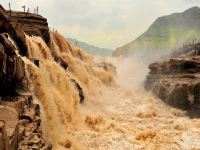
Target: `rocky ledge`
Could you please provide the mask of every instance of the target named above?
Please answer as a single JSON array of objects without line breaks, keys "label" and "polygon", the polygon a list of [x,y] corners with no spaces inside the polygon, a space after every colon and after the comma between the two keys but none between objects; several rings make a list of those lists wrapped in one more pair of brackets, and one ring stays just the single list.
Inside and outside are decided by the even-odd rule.
[{"label": "rocky ledge", "polygon": [[32,97],[27,95],[28,91],[26,87],[26,82],[27,80],[25,74],[25,65],[21,57],[17,55],[16,48],[9,39],[9,33],[2,33],[0,36],[0,150],[17,150],[15,149],[24,150],[33,149],[37,150],[40,149],[49,150],[53,147],[49,144],[43,139],[42,132],[40,128],[40,122],[41,122],[39,105],[33,104]]},{"label": "rocky ledge", "polygon": [[28,34],[29,35],[33,35],[42,37],[47,44],[51,43],[50,42],[50,37],[49,30],[48,26],[47,19],[39,15],[30,13],[23,12],[7,11],[0,5],[0,33],[8,33],[11,37],[13,40],[14,38],[17,45],[20,50],[20,54],[24,55],[23,56],[28,55],[27,50],[28,52],[28,48],[27,47],[24,33]]},{"label": "rocky ledge", "polygon": [[52,148],[51,145],[46,142],[42,137],[42,133],[40,127],[41,120],[40,115],[40,110],[39,105],[35,104],[33,104],[32,97],[30,96],[17,96],[15,97],[4,97],[0,102],[0,150],[15,150],[17,149],[22,150],[26,150],[30,149],[35,150],[41,149],[45,150],[49,150]]},{"label": "rocky ledge", "polygon": [[200,50],[200,43],[195,43],[197,44],[189,44],[188,46],[184,46],[181,50],[181,48],[177,51],[172,53],[171,57],[167,60],[158,62],[155,62],[149,65],[150,72],[148,76],[147,77],[145,84],[145,88],[148,90],[152,90],[155,95],[156,95],[167,103],[173,106],[186,109],[188,110],[193,109],[199,109],[200,99],[200,58],[199,54]]},{"label": "rocky ledge", "polygon": [[[46,42],[49,42],[49,38],[48,25],[46,19],[38,15],[15,12],[12,11],[11,13],[7,11],[0,5],[0,150],[30,150],[28,149],[36,150],[40,149],[47,150],[53,149],[52,148],[51,144],[44,140],[41,129],[40,109],[39,105],[33,103],[32,97],[29,93],[27,86],[27,79],[25,75],[25,64],[22,58],[18,54],[18,52],[24,55],[27,55],[27,46],[25,40],[25,34],[41,36]],[[39,62],[36,62],[38,65],[39,67]],[[12,42],[14,41],[16,45]]]},{"label": "rocky ledge", "polygon": [[7,13],[8,15],[9,13],[9,18],[10,22],[14,27],[16,26],[20,26],[21,30],[25,32],[26,34],[31,35],[38,36],[42,37],[45,42],[45,43],[49,43],[50,41],[49,29],[48,26],[47,19],[39,15],[31,13],[21,12],[11,11],[11,14],[8,10]]}]

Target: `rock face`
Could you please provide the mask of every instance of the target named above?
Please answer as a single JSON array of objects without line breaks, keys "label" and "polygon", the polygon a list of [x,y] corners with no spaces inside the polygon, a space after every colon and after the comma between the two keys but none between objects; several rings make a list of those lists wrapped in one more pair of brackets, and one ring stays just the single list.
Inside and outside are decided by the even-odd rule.
[{"label": "rock face", "polygon": [[76,88],[77,89],[79,93],[80,103],[83,103],[84,99],[85,101],[85,96],[82,88],[78,82],[76,80],[72,79],[70,80],[75,84]]},{"label": "rock face", "polygon": [[19,149],[23,150],[31,148],[34,149],[42,149],[46,150],[51,149],[51,145],[46,142],[42,137],[42,133],[40,129],[40,121],[41,123],[39,105],[33,104],[31,96],[19,96],[19,91],[18,87],[22,88],[23,82],[25,79],[25,66],[20,56],[17,55],[15,46],[12,43],[8,38],[8,35],[4,33],[5,34],[0,34],[0,150],[14,150]]},{"label": "rock face", "polygon": [[[17,50],[21,53],[25,55],[27,50],[24,32],[30,35],[36,35],[40,36],[47,42],[49,42],[49,38],[48,27],[46,20],[42,17],[34,14],[28,14],[15,12],[11,12],[10,16],[6,10],[5,11],[1,5],[0,8],[0,150],[17,150],[15,149],[23,150],[32,149],[39,150],[37,149],[49,150],[53,148],[48,142],[43,139],[42,132],[40,128],[41,119],[40,116],[40,109],[39,105],[33,103],[32,96],[27,94],[26,88],[25,64],[22,59],[18,54]],[[33,59],[33,61],[39,65],[39,62]],[[15,39],[15,40],[14,43],[11,39]]]},{"label": "rock face", "polygon": [[172,56],[177,56],[168,60],[160,62],[156,62],[149,65],[150,72],[145,83],[145,86],[147,90],[152,90],[154,94],[169,104],[177,107],[184,108],[192,108],[197,107],[200,103],[200,58],[199,54],[200,48],[200,43],[196,43],[198,44],[191,44],[173,53]]},{"label": "rock face", "polygon": [[48,25],[47,20],[43,17],[39,15],[29,13],[17,12],[11,11],[11,14],[8,10],[7,12],[0,4],[0,33],[7,33],[13,38],[11,39],[15,39],[16,44],[20,50],[20,54],[24,55],[24,56],[28,54],[27,52],[28,50],[26,43],[24,32],[29,35],[34,35],[41,36],[47,44],[48,43],[50,42],[50,37]]},{"label": "rock face", "polygon": [[68,38],[66,39],[70,41],[70,42],[84,50],[86,52],[92,55],[97,56],[111,56],[113,52],[113,50],[107,48],[103,48],[97,47],[81,41],[80,41],[76,39]]},{"label": "rock face", "polygon": [[25,76],[25,66],[23,61],[22,61],[21,57],[17,56],[16,50],[14,46],[8,38],[8,35],[6,34],[0,34],[0,75],[0,95],[2,96],[15,95],[16,93],[15,89],[16,89],[17,84],[18,84],[22,81]]},{"label": "rock face", "polygon": [[41,122],[39,110],[39,105],[35,104],[33,104],[31,96],[19,96],[17,97],[4,97],[0,102],[0,150],[13,150],[20,149],[18,150],[33,149],[38,149],[49,150],[52,148],[51,145],[46,142],[42,137],[42,133],[40,127],[40,122]]},{"label": "rock face", "polygon": [[20,26],[20,29],[26,33],[26,34],[31,35],[38,36],[42,37],[45,42],[45,43],[49,43],[50,41],[49,29],[48,26],[47,19],[39,15],[34,14],[30,13],[18,12],[12,11],[11,14],[8,12],[7,12],[9,15],[9,19],[13,27],[18,26]]},{"label": "rock face", "polygon": [[105,63],[97,63],[96,66],[97,66],[112,74],[115,75],[117,74],[117,71],[115,66],[111,64],[107,63],[103,62]]}]

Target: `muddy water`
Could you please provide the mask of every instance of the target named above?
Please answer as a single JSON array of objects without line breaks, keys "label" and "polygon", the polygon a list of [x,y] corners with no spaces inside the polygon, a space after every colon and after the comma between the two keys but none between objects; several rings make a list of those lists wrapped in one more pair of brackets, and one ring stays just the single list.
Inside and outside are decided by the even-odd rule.
[{"label": "muddy water", "polygon": [[[79,107],[79,100],[80,102],[79,93],[77,88],[72,80],[75,80],[83,89],[84,94],[86,99],[94,95],[100,91],[98,89],[94,90],[96,86],[97,87],[103,86],[109,86],[114,85],[114,80],[111,74],[96,66],[93,60],[93,57],[83,52],[83,51],[67,42],[64,38],[57,33],[51,33],[51,44],[52,49],[49,48],[43,40],[39,37],[32,37],[26,36],[27,43],[29,51],[29,57],[37,59],[40,61],[39,67],[32,63],[29,59],[25,57],[23,58],[26,63],[26,68],[27,76],[29,80],[29,87],[36,103],[39,103],[42,109],[42,126],[44,135],[49,142],[53,144],[53,148],[56,150],[67,149],[65,148],[78,149],[84,147],[79,145],[74,138],[74,133],[84,124],[81,118],[81,113]],[[59,63],[55,61],[55,57],[61,58],[68,65],[68,69],[64,69]]]},{"label": "muddy water", "polygon": [[85,122],[87,126],[87,129],[84,128],[81,132],[77,132],[76,138],[84,144],[88,146],[88,149],[123,149],[168,149],[185,149],[200,148],[200,121],[196,119],[191,120],[186,116],[184,112],[170,107],[163,103],[158,99],[156,98],[150,93],[145,92],[143,89],[137,89],[130,91],[123,91],[123,89],[113,89],[113,91],[108,92],[106,97],[101,97],[101,99],[94,98],[96,100],[92,102],[88,102],[80,109],[88,115],[91,121],[87,121],[87,117],[86,117]]},{"label": "muddy water", "polygon": [[[43,132],[47,140],[51,142],[55,150],[69,149],[86,150],[132,150],[136,149],[153,150],[165,150],[200,149],[200,120],[187,117],[185,112],[171,107],[167,105],[142,88],[142,84],[148,71],[146,65],[135,59],[118,59],[108,58],[103,60],[116,65],[117,69],[117,77],[95,66],[95,62],[102,62],[101,58],[95,59],[78,48],[72,45],[57,33],[51,33],[51,39],[52,49],[50,50],[40,37],[27,37],[27,43],[29,47],[29,55],[40,60],[40,67],[37,67],[26,58],[27,74],[29,78],[31,92],[34,96],[34,101],[40,104],[42,111],[42,122]],[[78,91],[70,79],[75,79],[83,89],[86,98],[84,104],[79,104],[79,98]],[[69,65],[66,71],[54,60],[53,55],[61,58]]]},{"label": "muddy water", "polygon": [[[118,80],[118,86],[114,88],[102,88],[103,92],[98,96],[94,97],[81,106],[81,111],[85,113],[85,120],[86,128],[76,133],[77,142],[78,141],[87,146],[87,149],[96,150],[96,149],[103,150],[132,150],[136,149],[153,150],[185,150],[200,149],[200,119],[190,119],[186,114],[186,112],[170,107],[157,98],[152,93],[145,91],[142,87],[142,82],[144,79],[145,75],[148,71],[145,64],[138,63],[138,60],[133,61],[127,60],[120,60],[116,61],[108,60],[117,66],[118,72],[117,82]],[[127,70],[123,69],[127,67]],[[136,74],[133,70],[135,70]]]}]

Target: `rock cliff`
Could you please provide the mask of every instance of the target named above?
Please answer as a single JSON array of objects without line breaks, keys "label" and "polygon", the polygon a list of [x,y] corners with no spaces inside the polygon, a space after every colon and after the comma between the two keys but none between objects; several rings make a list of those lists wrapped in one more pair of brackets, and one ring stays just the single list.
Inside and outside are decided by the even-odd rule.
[{"label": "rock cliff", "polygon": [[29,35],[41,36],[47,44],[50,40],[49,28],[48,27],[47,19],[39,15],[35,14],[19,12],[11,11],[6,11],[0,4],[0,33],[4,33],[5,32],[9,34],[12,38],[13,39],[15,39],[16,44],[18,47],[20,51],[20,54],[24,55],[24,56],[28,54],[27,52],[28,50],[26,43],[24,32]]},{"label": "rock cliff", "polygon": [[166,102],[171,105],[190,110],[188,109],[198,108],[200,103],[200,58],[199,54],[200,50],[200,43],[195,43],[197,44],[191,44],[177,50],[177,51],[173,52],[170,59],[164,61],[156,62],[153,63],[149,65],[150,72],[145,83],[145,86],[147,90],[152,90],[154,94]]},{"label": "rock cliff", "polygon": [[[51,144],[44,140],[40,126],[41,119],[40,116],[40,109],[39,105],[33,103],[32,97],[29,93],[26,87],[27,85],[27,80],[25,74],[25,64],[18,52],[23,55],[27,55],[27,47],[25,39],[25,34],[40,36],[48,43],[50,40],[48,29],[48,25],[46,19],[38,15],[33,14],[29,14],[17,12],[7,12],[0,4],[0,150],[11,150],[40,149],[47,150],[52,149]],[[16,39],[13,41],[10,39]]]}]

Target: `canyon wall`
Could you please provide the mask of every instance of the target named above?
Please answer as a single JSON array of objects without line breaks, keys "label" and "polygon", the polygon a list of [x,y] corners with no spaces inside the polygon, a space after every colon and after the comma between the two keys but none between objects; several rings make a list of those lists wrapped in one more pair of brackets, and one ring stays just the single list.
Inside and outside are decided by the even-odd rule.
[{"label": "canyon wall", "polygon": [[[147,90],[152,90],[155,95],[156,93],[156,95],[167,103],[174,106],[189,110],[192,109],[196,108],[198,109],[200,102],[200,58],[199,54],[200,50],[200,43],[194,43],[192,44],[186,45],[183,47],[178,49],[171,54],[169,59],[167,59],[163,61],[155,62],[149,65],[150,72],[145,83],[145,86]],[[198,110],[197,112],[196,110],[196,116],[197,114]]]}]

